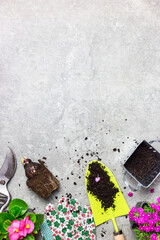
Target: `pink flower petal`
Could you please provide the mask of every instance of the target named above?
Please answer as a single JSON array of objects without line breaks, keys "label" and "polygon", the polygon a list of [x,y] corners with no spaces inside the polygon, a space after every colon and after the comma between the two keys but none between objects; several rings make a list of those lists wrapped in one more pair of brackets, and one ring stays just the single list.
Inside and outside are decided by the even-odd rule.
[{"label": "pink flower petal", "polygon": [[24,237],[25,236],[20,236],[19,239],[23,239]]},{"label": "pink flower petal", "polygon": [[20,232],[20,236],[21,235],[25,237],[27,236],[27,231],[26,226],[23,230],[23,232]]},{"label": "pink flower petal", "polygon": [[160,196],[158,199],[157,197],[157,202],[160,203]]},{"label": "pink flower petal", "polygon": [[128,194],[129,197],[132,197],[133,195],[132,191],[131,193],[130,191]]},{"label": "pink flower petal", "polygon": [[19,228],[20,232],[21,230],[22,232],[25,227],[25,223],[23,219],[20,220]]},{"label": "pink flower petal", "polygon": [[[28,234],[33,232],[34,228],[34,223],[32,221],[28,220],[27,223],[26,227],[27,231]],[[28,228],[27,229],[27,227],[28,227]]]},{"label": "pink flower petal", "polygon": [[19,233],[16,232],[12,234],[9,234],[9,239],[12,240],[18,240],[19,238]]},{"label": "pink flower petal", "polygon": [[14,229],[19,229],[19,224],[21,223],[17,220],[15,220],[11,223],[11,227],[16,228]]},{"label": "pink flower petal", "polygon": [[26,223],[29,219],[29,216],[27,216],[24,220]]},{"label": "pink flower petal", "polygon": [[11,234],[13,234],[15,231],[15,229],[11,226],[10,225],[7,229],[7,231]]},{"label": "pink flower petal", "polygon": [[101,181],[100,180],[100,177],[96,177],[95,180],[97,182]]}]

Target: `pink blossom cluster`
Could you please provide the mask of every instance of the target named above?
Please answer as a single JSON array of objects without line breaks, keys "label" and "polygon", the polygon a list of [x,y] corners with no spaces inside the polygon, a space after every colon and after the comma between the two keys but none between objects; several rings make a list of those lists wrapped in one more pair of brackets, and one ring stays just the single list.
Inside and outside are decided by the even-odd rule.
[{"label": "pink blossom cluster", "polygon": [[[150,234],[144,237],[147,239],[156,240],[160,239],[157,236],[158,233],[160,233],[160,196],[157,200],[157,203],[148,204],[150,205],[146,212],[143,208],[139,208],[133,207],[129,213],[129,219],[137,224],[138,229],[142,232]],[[149,239],[148,237],[149,235]]]},{"label": "pink blossom cluster", "polygon": [[26,218],[19,220],[21,221],[16,220],[12,221],[11,226],[9,226],[7,230],[9,233],[9,239],[11,240],[15,240],[22,239],[28,235],[26,234],[29,234],[33,232],[34,228],[34,224],[30,219],[29,221],[29,216],[26,217]]}]

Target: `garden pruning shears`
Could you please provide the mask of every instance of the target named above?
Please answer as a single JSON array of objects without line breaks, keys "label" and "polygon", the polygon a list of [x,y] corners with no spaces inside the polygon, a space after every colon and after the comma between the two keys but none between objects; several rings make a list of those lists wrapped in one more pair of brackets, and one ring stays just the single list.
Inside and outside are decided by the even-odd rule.
[{"label": "garden pruning shears", "polygon": [[15,172],[17,167],[17,163],[15,155],[11,148],[9,146],[9,148],[6,155],[4,162],[0,170],[0,212],[1,212],[7,207],[9,203],[11,198],[7,188],[7,185],[10,180],[13,176]]}]

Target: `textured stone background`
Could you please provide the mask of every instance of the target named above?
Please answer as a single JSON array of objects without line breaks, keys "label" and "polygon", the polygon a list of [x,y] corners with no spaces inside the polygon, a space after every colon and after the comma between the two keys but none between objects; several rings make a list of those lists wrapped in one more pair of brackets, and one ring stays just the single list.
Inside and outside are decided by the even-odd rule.
[{"label": "textured stone background", "polygon": [[[0,143],[0,164],[2,164],[8,145],[15,151],[18,163],[17,172],[8,186],[12,197],[19,197],[27,201],[30,207],[36,207],[37,212],[43,212],[46,204],[50,201],[57,203],[55,196],[61,197],[67,193],[71,193],[75,197],[84,205],[88,202],[84,181],[86,167],[89,161],[97,159],[91,152],[98,152],[98,156],[113,172],[119,184],[130,207],[134,206],[138,200],[155,200],[159,195],[160,178],[154,182],[155,193],[151,194],[149,189],[143,189],[130,198],[128,196],[129,189],[124,189],[123,174],[123,168],[122,163],[128,154],[136,145],[135,141],[158,139],[160,129],[160,0],[154,0],[55,0],[0,0]],[[47,158],[46,163],[54,175],[58,175],[61,185],[59,191],[53,194],[48,201],[44,201],[26,187],[25,183],[26,179],[21,162],[23,155],[35,160],[43,157]],[[97,239],[104,239],[101,234],[102,230],[106,232],[105,239],[109,240],[112,238],[113,226],[111,221],[97,228]],[[128,219],[122,217],[116,220],[119,227],[123,229],[127,240],[135,239],[129,227]],[[119,148],[120,152],[114,152],[112,148]],[[77,159],[81,159],[79,164]]]}]

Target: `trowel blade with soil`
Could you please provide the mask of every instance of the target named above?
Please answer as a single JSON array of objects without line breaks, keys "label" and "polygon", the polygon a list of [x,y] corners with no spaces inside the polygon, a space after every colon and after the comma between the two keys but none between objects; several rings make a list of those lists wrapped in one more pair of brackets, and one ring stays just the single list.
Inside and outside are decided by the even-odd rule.
[{"label": "trowel blade with soil", "polygon": [[[95,225],[97,226],[109,220],[112,220],[115,227],[116,224],[114,218],[129,214],[129,208],[125,199],[122,193],[114,176],[110,170],[103,164],[98,161],[93,161],[91,162],[90,162],[87,168],[85,181],[86,187],[86,189],[88,189],[88,179],[90,175],[91,174],[89,169],[92,163],[98,163],[100,166],[107,174],[110,178],[110,180],[119,191],[116,194],[114,200],[114,208],[112,207],[106,209],[103,207],[101,202],[94,194],[87,190],[88,196],[92,211],[94,217]],[[100,177],[102,176],[97,176]]]}]

